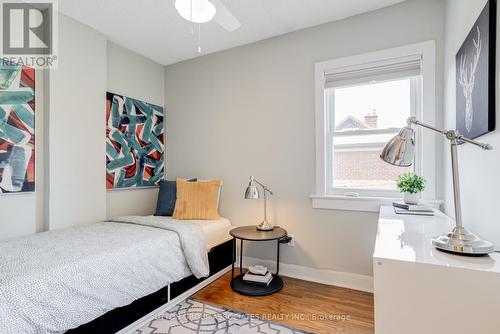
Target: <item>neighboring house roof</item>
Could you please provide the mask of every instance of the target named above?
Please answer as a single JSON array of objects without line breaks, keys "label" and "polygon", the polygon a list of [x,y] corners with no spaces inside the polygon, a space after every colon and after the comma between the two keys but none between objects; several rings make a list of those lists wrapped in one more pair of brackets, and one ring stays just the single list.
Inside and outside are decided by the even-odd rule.
[{"label": "neighboring house roof", "polygon": [[384,147],[386,143],[398,133],[400,129],[394,128],[390,128],[388,129],[370,129],[362,131],[349,131],[342,133],[338,133],[334,138],[334,145],[335,149],[343,149],[376,148],[380,148]]},{"label": "neighboring house roof", "polygon": [[377,128],[377,114],[374,112],[365,116],[365,122],[362,121],[353,116],[349,115],[335,127],[334,145],[335,149],[352,150],[357,150],[361,149],[366,150],[381,149],[394,135],[398,133],[400,129],[396,128]]},{"label": "neighboring house roof", "polygon": [[347,130],[360,129],[369,129],[369,127],[362,121],[350,115],[349,115],[335,127],[336,132],[337,131]]}]

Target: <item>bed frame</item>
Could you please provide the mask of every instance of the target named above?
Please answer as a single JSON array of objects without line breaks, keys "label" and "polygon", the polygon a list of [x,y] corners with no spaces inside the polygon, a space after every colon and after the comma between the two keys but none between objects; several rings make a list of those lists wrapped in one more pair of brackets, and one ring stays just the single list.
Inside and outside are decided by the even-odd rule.
[{"label": "bed frame", "polygon": [[[167,303],[171,300],[199,284],[209,277],[198,279],[192,275],[181,280],[168,285],[153,293],[137,300],[128,305],[110,311],[96,319],[88,323],[67,331],[68,334],[79,334],[98,333],[102,334],[111,333],[115,333],[163,305]],[[230,266],[233,260],[232,239],[220,245],[215,247],[210,250],[208,256],[210,267],[210,277]]]}]

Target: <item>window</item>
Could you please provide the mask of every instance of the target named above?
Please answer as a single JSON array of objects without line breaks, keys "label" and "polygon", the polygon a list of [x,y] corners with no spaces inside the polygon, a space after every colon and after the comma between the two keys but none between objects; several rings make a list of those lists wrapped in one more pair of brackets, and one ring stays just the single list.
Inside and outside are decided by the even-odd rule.
[{"label": "window", "polygon": [[345,194],[347,192],[357,193],[361,192],[368,193],[372,191],[396,191],[396,176],[405,171],[414,171],[414,166],[409,168],[400,168],[386,164],[378,157],[384,146],[405,124],[408,117],[420,115],[420,103],[416,103],[421,96],[420,73],[410,76],[403,76],[388,80],[359,79],[358,83],[345,86],[341,81],[330,82],[325,89],[325,111],[329,120],[328,139],[328,150],[332,150],[332,154],[328,156],[327,167],[329,193]]},{"label": "window", "polygon": [[[399,197],[395,181],[401,172],[412,171],[425,176],[428,180],[435,177],[434,146],[432,140],[420,138],[420,129],[416,129],[417,150],[414,165],[405,169],[385,164],[378,156],[387,142],[405,125],[407,117],[414,116],[421,120],[434,121],[435,100],[434,55],[434,42],[427,42],[419,44],[330,61],[316,64],[317,182],[317,197],[340,196],[348,198],[392,198]],[[426,195],[430,198],[434,198],[434,190],[432,185],[430,190]],[[427,147],[432,144],[424,153],[423,147]]]}]

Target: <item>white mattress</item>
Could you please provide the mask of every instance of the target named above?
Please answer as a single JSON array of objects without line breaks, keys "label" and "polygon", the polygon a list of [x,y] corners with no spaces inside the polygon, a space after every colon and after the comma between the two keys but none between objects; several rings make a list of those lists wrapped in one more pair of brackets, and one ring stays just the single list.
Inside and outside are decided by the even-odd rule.
[{"label": "white mattress", "polygon": [[218,220],[206,220],[194,221],[200,225],[206,237],[207,241],[207,248],[210,249],[223,243],[231,239],[229,232],[232,228],[231,222],[226,218],[222,218]]},{"label": "white mattress", "polygon": [[[225,242],[232,239],[229,232],[232,228],[231,222],[226,218],[221,217],[219,220],[189,220],[189,222],[195,223],[200,226],[203,232],[206,237],[207,243],[207,250],[208,250]],[[178,222],[182,225],[183,220],[176,220],[171,217],[161,217],[174,221]]]}]

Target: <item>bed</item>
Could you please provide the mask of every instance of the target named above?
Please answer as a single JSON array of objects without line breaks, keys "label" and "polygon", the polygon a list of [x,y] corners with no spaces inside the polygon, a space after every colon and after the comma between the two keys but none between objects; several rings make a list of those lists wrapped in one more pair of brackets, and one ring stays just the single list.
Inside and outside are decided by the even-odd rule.
[{"label": "bed", "polygon": [[0,333],[16,332],[21,333],[64,333],[114,332],[153,310],[231,263],[232,255],[229,232],[231,225],[227,219],[212,221],[176,221],[169,217],[158,217],[154,216],[140,217],[116,217],[112,221],[82,225],[66,229],[57,230],[0,242]]}]

